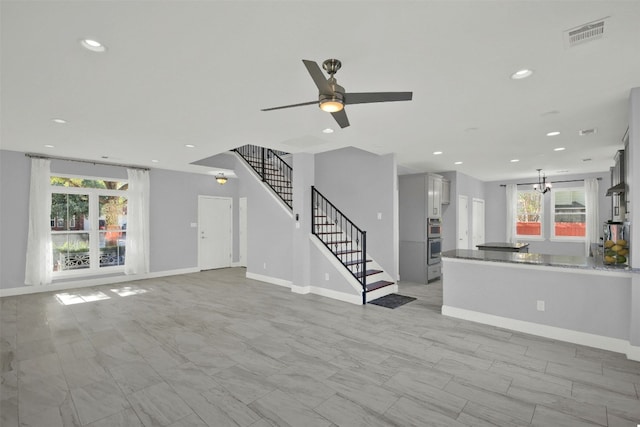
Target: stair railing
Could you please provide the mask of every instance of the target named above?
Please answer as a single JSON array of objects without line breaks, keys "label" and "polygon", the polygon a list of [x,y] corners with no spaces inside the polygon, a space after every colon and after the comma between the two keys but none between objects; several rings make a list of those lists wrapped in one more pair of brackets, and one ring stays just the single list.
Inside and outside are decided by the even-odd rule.
[{"label": "stair railing", "polygon": [[362,297],[363,305],[366,304],[367,281],[366,258],[366,232],[357,227],[354,223],[316,189],[312,185],[312,213],[311,222],[312,234],[319,238],[324,244],[355,278],[362,286]]},{"label": "stair railing", "polygon": [[276,151],[263,147],[252,145],[245,145],[232,150],[239,154],[258,175],[262,181],[266,183],[282,200],[292,210],[292,168],[280,155],[289,154],[280,151]]}]

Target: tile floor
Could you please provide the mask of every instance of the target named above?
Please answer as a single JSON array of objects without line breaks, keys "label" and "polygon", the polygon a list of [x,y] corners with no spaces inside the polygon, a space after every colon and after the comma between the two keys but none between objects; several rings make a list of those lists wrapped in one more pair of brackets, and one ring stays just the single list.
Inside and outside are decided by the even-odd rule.
[{"label": "tile floor", "polygon": [[636,426],[640,421],[640,363],[629,361],[622,355],[440,316],[441,285],[401,284],[401,293],[419,299],[394,310],[372,305],[356,306],[312,295],[295,295],[285,288],[246,279],[244,269],[237,268],[69,291],[1,298],[1,427],[26,426],[213,426],[484,426],[495,425],[506,426]]}]

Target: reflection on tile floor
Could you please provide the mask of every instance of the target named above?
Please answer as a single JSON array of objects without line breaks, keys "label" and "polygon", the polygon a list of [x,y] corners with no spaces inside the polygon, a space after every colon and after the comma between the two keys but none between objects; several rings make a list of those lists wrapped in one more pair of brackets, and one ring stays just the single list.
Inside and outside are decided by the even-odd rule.
[{"label": "reflection on tile floor", "polygon": [[247,279],[243,268],[234,268],[69,291],[1,298],[0,354],[1,358],[0,419],[1,427],[28,426],[256,426],[459,426],[463,425],[634,426],[640,422],[640,363],[627,360],[623,355],[528,335],[441,316],[442,289],[439,281],[428,285],[400,282],[400,292],[417,300],[393,310],[373,305],[357,306],[313,295],[296,295],[285,288]]}]

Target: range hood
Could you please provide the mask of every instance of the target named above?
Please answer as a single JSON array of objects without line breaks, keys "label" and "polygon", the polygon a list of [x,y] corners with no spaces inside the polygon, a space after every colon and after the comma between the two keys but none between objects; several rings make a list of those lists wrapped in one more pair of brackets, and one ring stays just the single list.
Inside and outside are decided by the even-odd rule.
[{"label": "range hood", "polygon": [[624,193],[624,182],[622,182],[620,183],[615,185],[609,189],[607,191],[607,196],[612,196],[615,194],[619,194]]},{"label": "range hood", "polygon": [[620,194],[624,194],[626,189],[625,180],[625,164],[624,158],[625,150],[619,150],[614,157],[615,161],[615,166],[611,170],[611,181],[612,187],[607,190],[606,196],[611,196]]},{"label": "range hood", "polygon": [[615,185],[607,190],[606,196],[613,196],[611,195],[625,193],[625,184],[626,183],[622,182]]}]

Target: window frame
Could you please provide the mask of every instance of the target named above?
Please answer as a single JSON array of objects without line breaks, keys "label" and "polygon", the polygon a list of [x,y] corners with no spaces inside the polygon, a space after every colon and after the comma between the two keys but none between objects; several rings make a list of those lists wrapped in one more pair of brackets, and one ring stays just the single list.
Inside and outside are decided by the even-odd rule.
[{"label": "window frame", "polygon": [[[557,188],[552,191],[551,204],[549,213],[551,218],[550,237],[550,241],[563,242],[585,242],[586,236],[586,231],[584,236],[556,236],[555,232],[556,216],[556,196],[558,192],[569,191],[582,191],[586,198],[586,194],[584,186],[582,187],[575,187]],[[585,203],[585,224],[586,222],[587,208]]]},{"label": "window frame", "polygon": [[[517,190],[517,199],[518,203],[515,214],[516,216],[515,220],[516,222],[516,240],[542,241],[546,240],[545,237],[545,199],[544,195],[537,191],[532,189],[526,190]],[[522,193],[536,193],[540,195],[540,235],[522,235],[517,233],[518,214],[518,210],[520,195]]]},{"label": "window frame", "polygon": [[[99,230],[99,213],[100,209],[99,204],[100,196],[116,196],[128,198],[127,190],[120,190],[86,187],[75,187],[59,186],[50,184],[50,194],[85,194],[89,196],[89,204],[88,217],[90,221],[90,230],[51,230],[52,240],[54,235],[77,234],[89,234],[89,247],[90,267],[86,268],[52,271],[52,278],[57,279],[73,277],[77,277],[92,276],[124,272],[124,265],[100,267],[100,233],[106,230]],[[128,179],[99,177],[80,175],[64,174],[51,172],[50,178],[57,177],[101,181],[114,181],[124,183],[128,183]],[[52,264],[51,269],[55,268]]]}]

